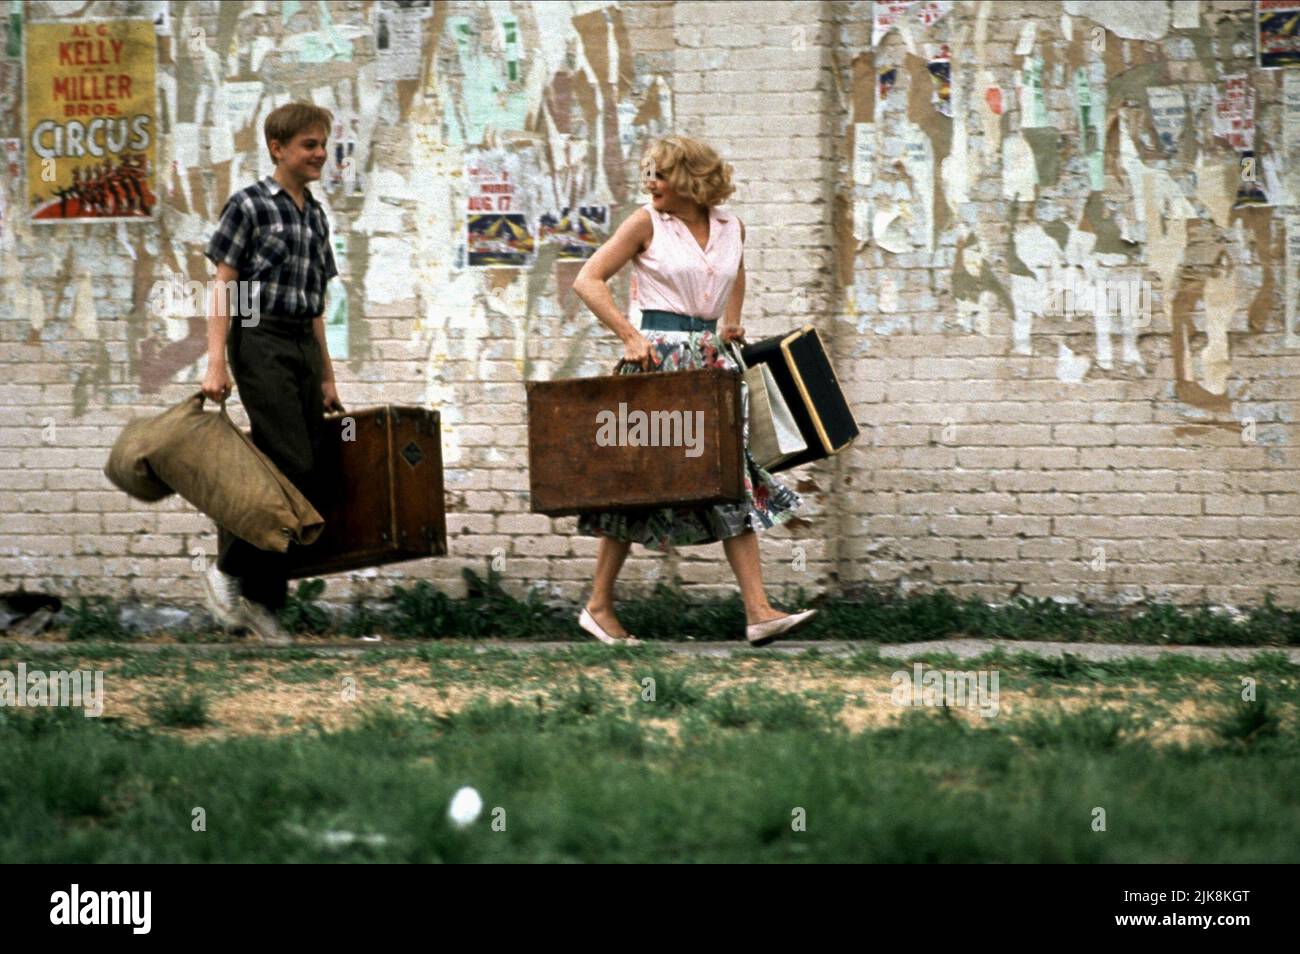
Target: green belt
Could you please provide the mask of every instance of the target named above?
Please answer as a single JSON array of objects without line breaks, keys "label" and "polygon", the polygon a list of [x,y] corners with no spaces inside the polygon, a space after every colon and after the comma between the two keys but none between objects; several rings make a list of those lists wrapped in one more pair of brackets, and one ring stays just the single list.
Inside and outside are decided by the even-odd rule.
[{"label": "green belt", "polygon": [[642,311],[640,322],[641,330],[697,332],[712,332],[716,330],[717,319],[708,320],[663,310],[648,309]]}]

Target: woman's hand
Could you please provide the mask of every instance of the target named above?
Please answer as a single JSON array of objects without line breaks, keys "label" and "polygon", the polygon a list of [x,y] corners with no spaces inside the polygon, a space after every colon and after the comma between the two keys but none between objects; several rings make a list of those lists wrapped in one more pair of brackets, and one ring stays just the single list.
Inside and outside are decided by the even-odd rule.
[{"label": "woman's hand", "polygon": [[739,325],[722,325],[719,329],[720,337],[724,343],[731,342],[743,343],[745,333],[743,327]]},{"label": "woman's hand", "polygon": [[647,370],[654,364],[658,364],[659,360],[644,335],[638,334],[624,343],[624,361],[630,364],[637,364]]}]

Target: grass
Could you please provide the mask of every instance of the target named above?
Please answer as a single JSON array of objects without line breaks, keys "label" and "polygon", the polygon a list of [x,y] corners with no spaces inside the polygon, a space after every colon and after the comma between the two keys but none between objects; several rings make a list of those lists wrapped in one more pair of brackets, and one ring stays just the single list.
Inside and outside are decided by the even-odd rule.
[{"label": "grass", "polygon": [[[893,729],[853,734],[828,727],[817,708],[778,693],[734,693],[704,707],[709,724],[670,745],[636,717],[616,711],[589,686],[574,685],[556,705],[476,704],[442,720],[379,707],[345,731],[188,744],[178,739],[55,711],[0,718],[0,862],[606,861],[1293,862],[1300,859],[1300,741],[1292,734],[1260,740],[1253,750],[1226,753],[1213,745],[1169,752],[1126,738],[1121,720],[1091,711],[1064,719],[1011,724],[999,731],[972,730],[939,714],[915,712]],[[446,806],[459,787],[472,784],[485,798],[484,816],[463,831],[447,821]],[[1090,824],[1096,806],[1107,809],[1108,831],[1095,833]],[[193,809],[204,808],[208,831],[191,831]],[[790,819],[801,809],[807,830],[795,831]],[[489,827],[493,811],[506,820],[504,832]]]},{"label": "grass", "polygon": [[[1019,598],[995,607],[973,597],[964,601],[943,590],[903,597],[873,587],[811,597],[798,588],[781,603],[789,608],[814,604],[821,612],[800,634],[801,640],[842,639],[895,643],[965,636],[1022,640],[1059,640],[1157,645],[1300,646],[1300,610],[1277,606],[1270,595],[1235,620],[1207,606],[1146,605],[1132,610],[1102,610],[1040,598]],[[479,638],[586,640],[576,624],[573,608],[545,600],[535,589],[518,598],[505,589],[500,573],[490,567],[485,577],[465,568],[466,596],[457,600],[425,580],[393,588],[391,605],[382,608],[357,600],[337,619],[319,601],[326,583],[318,579],[299,581],[280,614],[282,624],[299,634],[360,636],[379,632],[398,639]],[[660,582],[648,596],[621,601],[618,612],[625,627],[647,641],[714,640],[743,632],[744,612],[739,596],[700,600],[687,597],[678,582],[671,586]],[[94,597],[70,609],[69,639],[130,639],[111,598]],[[202,636],[192,632],[180,635],[188,641]]]},{"label": "grass", "polygon": [[[1300,852],[1300,669],[1278,652],[1238,661],[1175,658],[1089,663],[996,653],[971,661],[929,653],[925,666],[998,670],[1003,706],[987,720],[947,707],[890,707],[890,674],[912,665],[867,651],[851,658],[754,655],[731,659],[680,657],[655,648],[623,654],[584,644],[555,654],[520,653],[461,644],[404,643],[345,659],[296,650],[289,659],[231,651],[205,656],[75,644],[42,656],[42,667],[72,670],[91,657],[105,670],[105,718],[87,719],[78,710],[0,708],[0,862],[607,861],[1296,862]],[[446,817],[451,795],[467,784],[483,795],[484,812],[463,830]],[[239,721],[234,703],[265,707],[267,728]],[[340,679],[350,675],[359,686],[357,705],[338,703]],[[203,808],[208,830],[192,831],[194,809]],[[1107,831],[1092,830],[1096,808],[1105,809]],[[1240,699],[1248,677],[1256,698]]]},{"label": "grass", "polygon": [[181,687],[172,687],[154,699],[148,707],[148,712],[153,723],[161,727],[184,728],[198,728],[209,724],[208,703],[207,697],[201,692]]},{"label": "grass", "polygon": [[69,610],[70,621],[68,631],[68,640],[118,640],[129,639],[132,635],[121,619],[119,609],[111,598],[102,596],[84,597],[78,599],[77,605]]}]

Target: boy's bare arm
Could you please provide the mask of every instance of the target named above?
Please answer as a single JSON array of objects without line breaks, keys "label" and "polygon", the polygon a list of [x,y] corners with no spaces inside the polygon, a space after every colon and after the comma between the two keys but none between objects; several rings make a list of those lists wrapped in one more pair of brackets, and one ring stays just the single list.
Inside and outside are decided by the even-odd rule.
[{"label": "boy's bare arm", "polygon": [[319,346],[322,363],[322,393],[325,411],[344,411],[343,406],[338,398],[331,358],[329,354],[325,329],[324,315],[312,319],[313,333]]},{"label": "boy's bare arm", "polygon": [[225,400],[232,391],[232,382],[227,365],[225,346],[229,329],[228,298],[224,291],[228,284],[238,280],[238,271],[229,265],[222,263],[217,265],[215,280],[208,304],[208,364],[202,387],[205,398],[219,402]]}]

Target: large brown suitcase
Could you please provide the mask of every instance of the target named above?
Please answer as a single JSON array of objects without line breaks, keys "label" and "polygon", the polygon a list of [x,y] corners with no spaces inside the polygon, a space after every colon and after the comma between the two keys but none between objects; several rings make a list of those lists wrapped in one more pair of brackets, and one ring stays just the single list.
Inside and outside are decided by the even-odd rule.
[{"label": "large brown suitcase", "polygon": [[664,506],[699,506],[744,500],[739,372],[720,369],[699,369],[682,371],[621,374],[588,378],[527,382],[531,511],[554,516],[601,510],[627,510]]},{"label": "large brown suitcase", "polygon": [[439,412],[417,407],[386,405],[357,411],[327,415],[321,469],[331,476],[323,481],[316,505],[326,522],[322,534],[313,545],[289,547],[290,578],[333,573],[447,553]]}]

